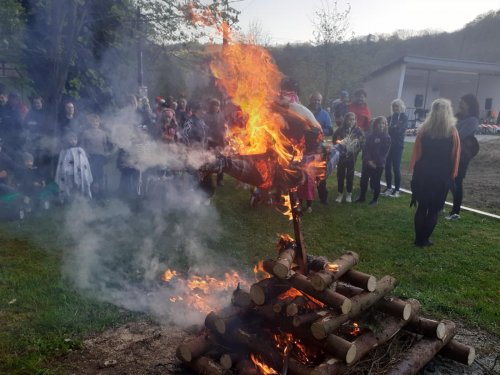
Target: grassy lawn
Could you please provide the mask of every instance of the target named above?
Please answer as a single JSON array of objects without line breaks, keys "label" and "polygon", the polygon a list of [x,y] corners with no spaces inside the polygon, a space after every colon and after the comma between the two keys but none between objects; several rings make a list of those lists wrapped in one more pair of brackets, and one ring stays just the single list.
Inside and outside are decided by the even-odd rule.
[{"label": "grassy lawn", "polygon": [[[377,207],[355,204],[335,204],[332,192],[336,184],[332,177],[328,182],[330,205],[326,207],[315,204],[313,214],[305,214],[303,222],[305,241],[308,253],[327,256],[332,260],[346,250],[353,250],[359,253],[361,262],[357,269],[371,273],[378,277],[388,274],[400,280],[395,295],[420,299],[426,312],[435,316],[462,320],[500,334],[499,290],[500,246],[499,221],[464,212],[461,221],[451,222],[440,220],[433,236],[434,247],[419,250],[413,244],[413,209],[409,207],[410,196],[404,195],[398,199],[382,197]],[[86,335],[135,319],[137,315],[77,292],[61,274],[62,259],[65,247],[71,246],[69,239],[64,237],[60,231],[64,217],[61,208],[56,208],[43,217],[30,218],[24,222],[0,222],[0,360],[0,374],[51,374],[43,362],[52,356],[81,347],[81,341]],[[249,191],[235,189],[233,180],[226,178],[226,185],[217,192],[215,202],[223,231],[210,247],[218,252],[237,270],[248,273],[259,259],[275,256],[276,233],[294,233],[291,224],[275,208],[262,205],[253,210],[248,209]],[[407,147],[404,158],[407,162],[411,147]]]}]

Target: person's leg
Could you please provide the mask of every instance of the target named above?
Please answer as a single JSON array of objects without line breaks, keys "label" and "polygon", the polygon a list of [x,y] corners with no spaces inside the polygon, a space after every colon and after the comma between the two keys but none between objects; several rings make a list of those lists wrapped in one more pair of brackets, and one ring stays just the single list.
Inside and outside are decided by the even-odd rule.
[{"label": "person's leg", "polygon": [[394,153],[392,160],[392,166],[394,173],[394,190],[399,192],[401,180],[401,173],[400,169],[403,150],[403,148],[398,148]]},{"label": "person's leg", "polygon": [[459,215],[460,211],[463,198],[463,181],[465,177],[468,166],[468,162],[461,160],[459,165],[458,174],[454,180],[452,192],[453,194],[453,207],[451,213]]},{"label": "person's leg", "polygon": [[368,186],[369,175],[370,171],[369,171],[367,166],[363,164],[360,182],[360,194],[357,200],[357,202],[364,202],[366,199],[366,193]]},{"label": "person's leg", "polygon": [[431,243],[430,238],[437,224],[438,220],[438,214],[440,213],[433,210],[428,210],[425,220],[425,224],[423,232],[422,242],[424,246],[428,246],[432,245],[432,241]]},{"label": "person's leg", "polygon": [[417,207],[414,218],[415,240],[414,242],[416,246],[422,247],[424,244],[425,230],[427,213],[427,209],[422,203],[417,203]]},{"label": "person's leg", "polygon": [[318,194],[319,199],[322,204],[326,205],[327,203],[328,192],[326,184],[326,179],[320,181],[317,188]]},{"label": "person's leg", "polygon": [[386,189],[387,191],[391,189],[392,185],[392,169],[391,171],[393,164],[393,152],[392,148],[391,148],[388,154],[385,165],[385,171]]},{"label": "person's leg", "polygon": [[352,193],[353,187],[354,176],[355,168],[355,161],[353,157],[351,161],[350,159],[346,166],[346,189],[347,193]]},{"label": "person's leg", "polygon": [[338,194],[342,194],[344,190],[344,182],[346,175],[346,166],[344,160],[340,161],[337,167],[337,174]]},{"label": "person's leg", "polygon": [[383,167],[376,167],[375,169],[374,167],[371,175],[372,181],[373,190],[374,188],[372,202],[377,202],[380,194],[380,182],[383,171]]}]

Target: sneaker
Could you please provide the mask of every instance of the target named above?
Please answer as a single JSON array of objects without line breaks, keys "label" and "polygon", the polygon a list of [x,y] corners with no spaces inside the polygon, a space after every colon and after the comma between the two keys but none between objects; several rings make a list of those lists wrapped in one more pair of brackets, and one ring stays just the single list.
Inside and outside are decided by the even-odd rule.
[{"label": "sneaker", "polygon": [[378,201],[376,200],[372,200],[369,202],[369,206],[373,206],[378,204]]},{"label": "sneaker", "polygon": [[460,219],[460,215],[459,214],[451,213],[449,215],[445,217],[446,220],[453,221]]},{"label": "sneaker", "polygon": [[345,201],[348,203],[351,203],[352,201],[352,193],[348,193],[347,192],[346,197]]},{"label": "sneaker", "polygon": [[388,196],[392,194],[393,192],[393,190],[392,189],[388,187],[388,188],[385,189],[381,194],[381,195]]},{"label": "sneaker", "polygon": [[342,203],[343,199],[343,194],[341,193],[340,192],[337,198],[336,197],[336,202],[338,203]]},{"label": "sneaker", "polygon": [[397,190],[393,190],[392,193],[388,194],[388,196],[395,198],[401,197],[400,196],[400,192]]},{"label": "sneaker", "polygon": [[312,213],[312,207],[307,207],[306,212],[308,213]]}]

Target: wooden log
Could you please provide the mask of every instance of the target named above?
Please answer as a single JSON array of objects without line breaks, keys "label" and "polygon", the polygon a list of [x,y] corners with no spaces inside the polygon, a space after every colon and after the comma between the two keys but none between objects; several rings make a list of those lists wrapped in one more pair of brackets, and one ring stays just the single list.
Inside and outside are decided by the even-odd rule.
[{"label": "wooden log", "polygon": [[280,314],[276,313],[274,308],[275,304],[272,300],[270,303],[264,305],[256,306],[251,310],[250,311],[254,313],[258,316],[266,320],[267,321],[274,322],[278,319],[280,318]]},{"label": "wooden log", "polygon": [[344,254],[339,258],[332,262],[326,265],[324,270],[317,272],[311,276],[311,282],[313,286],[316,290],[321,291],[327,289],[333,282],[337,280],[343,275],[347,272],[359,262],[359,255],[354,252],[350,251]]},{"label": "wooden log", "polygon": [[180,344],[177,349],[176,354],[178,358],[184,362],[188,363],[201,356],[207,352],[213,347],[213,343],[211,339],[206,335],[201,335],[187,342]]},{"label": "wooden log", "polygon": [[361,312],[372,306],[393,289],[396,285],[396,280],[390,276],[386,276],[377,282],[377,289],[373,292],[366,292],[355,296],[351,299],[352,303],[352,309],[348,314],[340,315],[333,315],[327,316],[316,322],[311,325],[311,331],[314,337],[319,340],[324,339],[342,324],[354,318]]},{"label": "wooden log", "polygon": [[308,300],[303,296],[299,296],[295,298],[287,305],[286,310],[286,314],[288,317],[292,317],[297,315],[298,314],[300,309],[307,304]]},{"label": "wooden log", "polygon": [[355,344],[335,335],[330,334],[324,342],[323,345],[323,349],[333,356],[343,361],[348,364],[352,363],[356,356],[357,349]]},{"label": "wooden log", "polygon": [[188,366],[192,368],[192,370],[198,374],[209,375],[229,375],[232,373],[224,368],[218,363],[211,359],[207,357],[201,357],[191,362],[187,362]]},{"label": "wooden log", "polygon": [[417,374],[422,367],[423,367],[451,340],[455,333],[456,327],[454,323],[450,321],[443,321],[445,326],[444,330],[445,332],[443,340],[433,338],[425,337],[414,345],[405,353],[405,357],[387,371],[386,375],[412,375]]},{"label": "wooden log", "polygon": [[231,303],[236,306],[247,309],[247,308],[251,308],[254,304],[249,293],[241,289],[237,288],[233,293],[232,296]]},{"label": "wooden log", "polygon": [[309,324],[328,315],[331,311],[328,309],[323,309],[319,310],[316,310],[309,313],[294,316],[293,319],[293,325],[294,327],[298,327]]},{"label": "wooden log", "polygon": [[253,302],[257,305],[262,305],[267,302],[289,289],[289,284],[285,281],[279,279],[275,277],[271,277],[273,278],[264,279],[252,285],[250,289],[250,296]]},{"label": "wooden log", "polygon": [[338,375],[342,373],[347,370],[347,366],[338,359],[336,358],[327,358],[324,362],[317,366],[312,370],[310,375]]},{"label": "wooden log", "polygon": [[335,291],[349,298],[351,298],[357,295],[361,294],[366,291],[365,290],[361,288],[357,287],[347,284],[339,282],[338,282],[335,287]]},{"label": "wooden log", "polygon": [[390,296],[386,296],[379,301],[376,305],[375,308],[380,311],[392,316],[408,321],[412,315],[412,305],[409,301],[404,301],[396,297]]},{"label": "wooden log", "polygon": [[[352,363],[353,364],[357,362],[373,349],[387,342],[395,336],[409,321],[392,316],[387,316],[382,320],[377,328],[376,332],[370,330],[359,335],[354,342],[357,350],[356,356]],[[415,300],[408,302],[415,312],[420,309],[420,304]]]},{"label": "wooden log", "polygon": [[291,245],[280,252],[278,257],[273,268],[273,274],[279,278],[284,279],[288,277],[294,263],[294,260],[296,256],[296,252],[297,248],[296,244]]},{"label": "wooden log", "polygon": [[234,367],[239,362],[244,360],[244,356],[242,353],[235,352],[231,353],[223,353],[219,359],[219,362],[222,368],[228,370]]},{"label": "wooden log", "polygon": [[448,343],[448,344],[444,346],[438,354],[450,359],[455,361],[470,366],[474,362],[475,358],[475,348],[461,343],[453,339]]},{"label": "wooden log", "polygon": [[346,297],[329,289],[321,291],[316,290],[313,286],[311,282],[303,275],[299,273],[294,273],[292,277],[289,280],[290,284],[297,289],[309,295],[330,307],[343,314],[347,314],[351,309],[351,301]]},{"label": "wooden log", "polygon": [[209,329],[223,336],[227,330],[241,323],[245,310],[236,306],[231,305],[216,312],[211,312],[206,316],[205,321],[205,326]]},{"label": "wooden log", "polygon": [[238,362],[236,368],[236,373],[240,375],[260,375],[260,373],[257,369],[254,363],[250,360],[245,360]]},{"label": "wooden log", "polygon": [[432,338],[436,338],[441,340],[445,340],[446,331],[444,322],[441,322],[426,318],[420,317],[415,317],[406,327],[406,329],[412,332],[416,333]]},{"label": "wooden log", "polygon": [[[242,329],[238,329],[230,333],[231,339],[247,347],[249,351],[260,356],[266,364],[277,371],[281,372],[283,368],[283,360],[282,356],[271,343],[266,341],[254,334],[249,333]],[[288,374],[293,375],[310,375],[310,368],[304,365],[293,358],[288,358]]]},{"label": "wooden log", "polygon": [[286,297],[286,298],[278,300],[273,306],[273,308],[274,312],[278,314],[282,312],[282,311],[286,311],[286,308],[288,304],[292,302],[294,298],[292,297]]},{"label": "wooden log", "polygon": [[351,269],[339,278],[339,280],[343,281],[367,291],[372,292],[375,290],[377,284],[377,280],[374,276],[358,271]]}]

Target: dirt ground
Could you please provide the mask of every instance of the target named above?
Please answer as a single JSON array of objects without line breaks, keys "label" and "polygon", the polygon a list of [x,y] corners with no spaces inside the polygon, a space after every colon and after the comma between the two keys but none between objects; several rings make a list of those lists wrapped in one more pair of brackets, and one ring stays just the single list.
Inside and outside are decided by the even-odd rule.
[{"label": "dirt ground", "polygon": [[500,135],[492,138],[480,139],[480,150],[477,156],[471,162],[464,183],[464,205],[470,207],[497,214],[500,214],[500,142]]},{"label": "dirt ground", "polygon": [[[82,350],[72,352],[67,356],[55,359],[49,366],[68,374],[133,375],[176,374],[190,374],[189,370],[181,364],[174,354],[179,343],[194,337],[197,327],[186,330],[170,325],[160,325],[144,321],[140,321],[127,324],[104,332],[87,339]],[[471,162],[465,182],[464,205],[500,215],[500,190],[498,186],[500,166],[500,137],[480,140],[481,149],[476,158]],[[439,357],[430,362],[420,374],[426,375],[453,375],[458,374],[479,375],[500,374],[500,338],[482,330],[470,328],[461,323],[456,339],[476,348],[476,361],[469,367]]]},{"label": "dirt ground", "polygon": [[[115,329],[109,330],[89,338],[84,343],[84,350],[75,351],[64,357],[58,358],[48,366],[58,368],[64,373],[78,375],[132,375],[191,374],[188,368],[184,367],[176,357],[175,352],[179,344],[194,337],[195,327],[187,331],[174,326],[160,325],[142,321],[127,324]],[[500,344],[500,338],[482,330],[470,329],[460,325],[458,333],[455,337],[461,342],[476,347],[476,361],[469,367],[438,357],[429,363],[422,371],[421,375],[491,375],[500,373],[500,355],[498,351]]]}]

